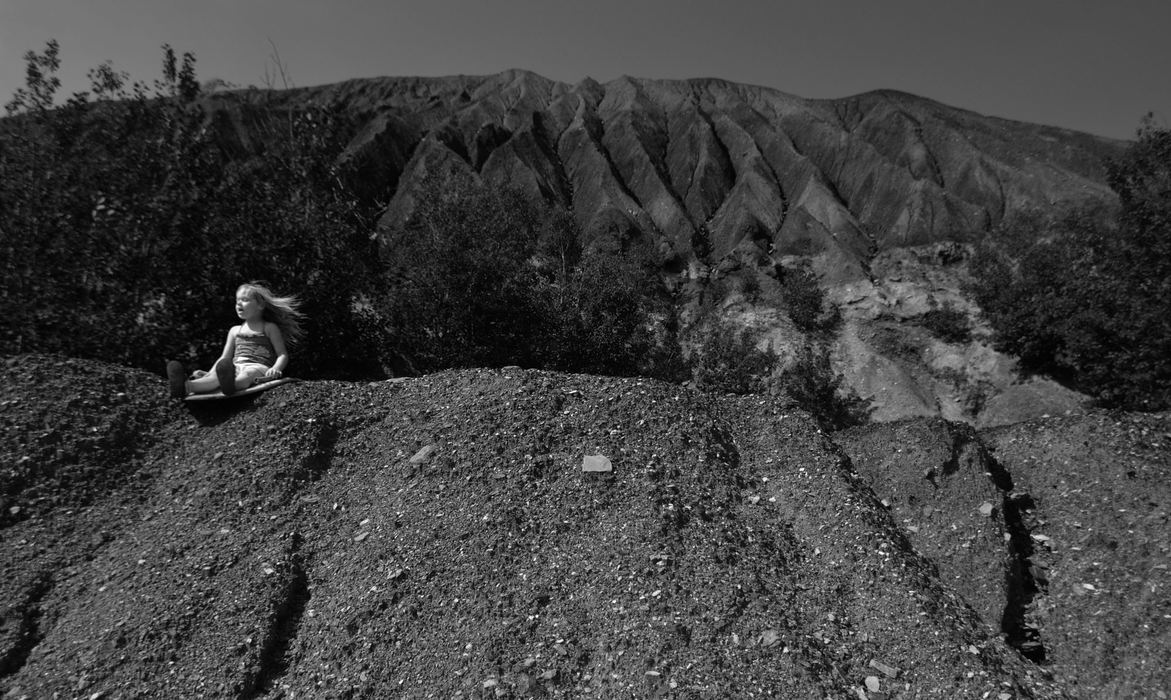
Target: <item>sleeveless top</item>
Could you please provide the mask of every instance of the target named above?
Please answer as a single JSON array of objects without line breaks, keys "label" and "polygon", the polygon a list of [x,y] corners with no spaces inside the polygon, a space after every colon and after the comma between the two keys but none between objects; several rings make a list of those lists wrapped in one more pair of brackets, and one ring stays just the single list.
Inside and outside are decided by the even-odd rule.
[{"label": "sleeveless top", "polygon": [[234,364],[245,363],[257,363],[272,367],[275,362],[276,354],[271,341],[265,333],[252,333],[242,326],[235,339],[235,349],[233,359]]}]

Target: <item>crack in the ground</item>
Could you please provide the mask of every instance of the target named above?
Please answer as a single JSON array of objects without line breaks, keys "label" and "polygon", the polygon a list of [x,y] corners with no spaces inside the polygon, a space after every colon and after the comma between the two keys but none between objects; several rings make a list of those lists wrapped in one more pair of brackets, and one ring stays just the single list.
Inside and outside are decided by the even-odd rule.
[{"label": "crack in the ground", "polygon": [[258,659],[259,667],[256,672],[246,683],[238,697],[249,700],[268,695],[287,672],[290,664],[290,650],[296,637],[311,594],[304,557],[300,551],[303,539],[299,533],[293,533],[285,568],[285,582],[275,601]]},{"label": "crack in the ground", "polygon": [[44,636],[40,629],[40,622],[42,615],[41,603],[52,589],[53,584],[49,574],[41,574],[28,589],[28,593],[22,606],[15,643],[0,658],[0,678],[12,676],[21,670],[26,663],[34,648],[40,643]]},{"label": "crack in the ground", "polygon": [[1033,604],[1038,596],[1047,595],[1047,585],[1043,578],[1037,575],[1038,567],[1032,560],[1034,550],[1030,533],[1025,522],[1025,514],[1032,506],[1032,499],[1025,494],[1006,493],[1003,502],[1004,519],[1009,533],[1008,547],[1009,561],[1006,573],[1006,604],[1000,625],[1007,643],[1033,662],[1043,665],[1047,660],[1047,651],[1042,641],[1040,628],[1030,620]]},{"label": "crack in the ground", "polygon": [[1002,514],[1008,537],[1005,576],[1005,592],[1006,602],[1000,622],[1000,628],[1008,645],[1018,650],[1024,657],[1037,664],[1044,664],[1047,660],[1047,651],[1041,638],[1041,629],[1030,619],[1036,597],[1047,595],[1047,583],[1033,559],[1034,550],[1026,515],[1035,506],[1029,494],[1016,492],[1011,475],[992,455],[976,434],[968,436],[978,451],[978,456],[992,482],[1002,494]]},{"label": "crack in the ground", "polygon": [[[1003,576],[1002,584],[998,586],[999,594],[986,598],[979,611],[987,623],[998,627],[1004,641],[1024,658],[1036,664],[1046,664],[1049,660],[1037,614],[1038,600],[1047,594],[1048,584],[1045,569],[1034,557],[1035,553],[1030,525],[1033,500],[1026,494],[1017,490],[1010,472],[997,461],[974,428],[962,424],[946,422],[942,424],[946,434],[946,452],[943,459],[926,469],[922,476],[937,490],[944,488],[943,478],[966,478],[969,473],[984,474],[1000,497],[998,508],[987,502],[982,508],[983,517],[992,518],[995,510],[999,510],[1004,530],[1002,567],[988,572],[992,576]],[[931,555],[924,555],[936,570],[952,568],[955,562],[948,561],[949,554],[945,551],[934,555],[941,558],[940,562],[931,561]],[[981,599],[987,586],[976,585],[972,594]],[[854,471],[848,458],[843,461],[843,473]],[[989,540],[989,553],[1000,548]],[[962,507],[952,498],[951,508]],[[913,543],[907,538],[906,547],[913,550]],[[857,475],[862,485],[866,481]]]}]

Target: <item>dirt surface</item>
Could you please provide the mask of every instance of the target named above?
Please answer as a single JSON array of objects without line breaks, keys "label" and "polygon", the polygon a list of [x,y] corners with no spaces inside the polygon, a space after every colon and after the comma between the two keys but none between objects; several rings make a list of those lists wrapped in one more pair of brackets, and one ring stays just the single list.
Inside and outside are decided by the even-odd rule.
[{"label": "dirt surface", "polygon": [[978,432],[965,425],[926,420],[867,426],[833,436],[859,472],[889,504],[916,549],[937,563],[941,578],[964,596],[991,626],[998,627],[1012,646],[1037,663],[1066,693],[1083,698],[1164,698],[1171,678],[1164,659],[1171,658],[1171,539],[1171,414],[1093,413],[1032,421]]},{"label": "dirt surface", "polygon": [[[1152,695],[1169,681],[1159,661],[1167,652],[1166,462],[1165,418],[1138,418],[1099,420],[1112,445],[1102,461],[1130,449],[1138,460],[1096,470],[1099,488],[1086,481],[1096,462],[1078,462],[1063,488],[1048,455],[1076,452],[1077,422],[1004,429],[987,439],[999,463],[1030,488],[1037,503],[1029,534],[1048,532],[1055,550],[1041,628],[1048,658],[1040,665],[1021,654],[987,618],[1000,589],[991,584],[973,593],[948,573],[945,556],[912,533],[894,502],[888,510],[847,456],[807,415],[772,398],[711,396],[656,382],[516,370],[466,370],[378,383],[300,382],[247,398],[196,406],[168,401],[163,378],[110,365],[24,355],[0,364],[0,476],[4,519],[0,535],[0,694],[7,698],[304,697],[1038,698]],[[1138,498],[1140,484],[1148,501],[1110,505],[1130,512],[1090,521],[1075,498],[1057,508],[1062,489]],[[979,516],[976,542],[990,551],[1005,518]],[[1124,576],[1105,564],[1136,547],[1146,553]],[[605,455],[613,471],[584,472],[584,457]],[[1112,639],[1117,656],[1104,658],[1092,639]],[[934,501],[941,510],[968,506],[966,498]],[[969,478],[971,495],[1000,493]],[[1091,522],[1097,539],[1073,543]],[[991,569],[1000,553],[978,559]],[[990,574],[1003,585],[1007,566]]]},{"label": "dirt surface", "polygon": [[1171,673],[1167,665],[1171,652],[1171,414],[1099,413],[1087,416],[1055,418],[994,429],[982,435],[997,460],[1012,475],[1016,489],[1036,505],[1024,514],[1031,540],[1030,560],[1040,592],[1028,612],[1039,630],[1057,680],[1083,697],[1165,698],[1171,690]]},{"label": "dirt surface", "polygon": [[970,427],[935,419],[866,426],[834,435],[834,440],[849,456],[855,469],[888,506],[916,550],[936,562],[941,580],[963,596],[991,629],[1002,630],[1006,605],[1010,592],[1006,572],[1010,570],[1011,549],[1005,535],[1011,536],[1014,523],[1006,522],[1004,477],[995,478],[995,469]]}]

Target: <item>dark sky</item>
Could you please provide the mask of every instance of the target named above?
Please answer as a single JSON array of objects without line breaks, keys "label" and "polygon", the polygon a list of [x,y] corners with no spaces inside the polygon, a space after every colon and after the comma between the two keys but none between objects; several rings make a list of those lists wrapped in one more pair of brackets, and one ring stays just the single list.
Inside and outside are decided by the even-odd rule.
[{"label": "dark sky", "polygon": [[0,0],[0,94],[6,102],[24,80],[24,52],[42,49],[50,37],[60,42],[64,93],[87,88],[84,73],[105,60],[139,80],[154,80],[160,73],[162,43],[195,54],[200,79],[219,78],[242,86],[266,84],[265,74],[275,75],[274,47],[292,85],[307,86],[359,77],[485,74],[518,67],[572,84],[588,76],[603,82],[624,75],[646,78],[713,77],[771,87],[803,97],[841,97],[881,88],[898,89],[989,115],[1064,127],[1117,138],[1132,138],[1143,114],[1153,111],[1163,127],[1171,122],[1171,0],[848,0],[691,2],[686,0],[424,0],[418,2],[359,0]]}]

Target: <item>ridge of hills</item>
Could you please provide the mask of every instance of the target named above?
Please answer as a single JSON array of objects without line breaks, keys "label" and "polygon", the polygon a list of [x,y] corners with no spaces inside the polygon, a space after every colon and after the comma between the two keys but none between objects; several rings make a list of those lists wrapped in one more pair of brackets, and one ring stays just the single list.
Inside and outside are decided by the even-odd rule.
[{"label": "ridge of hills", "polygon": [[[952,698],[1156,697],[1168,683],[1171,613],[1167,527],[1171,415],[1091,412],[983,430],[935,419],[904,420],[827,435],[800,409],[774,397],[713,395],[659,382],[516,369],[463,370],[371,383],[304,381],[231,402],[197,406],[169,401],[160,377],[114,365],[53,356],[23,355],[0,364],[0,567],[0,692],[5,697],[763,697]],[[612,461],[611,472],[583,472],[583,457],[598,453]]]},{"label": "ridge of hills", "polygon": [[[1068,130],[988,117],[905,93],[882,90],[836,100],[807,100],[772,89],[714,79],[652,80],[623,77],[603,84],[587,79],[573,86],[515,69],[490,76],[361,79],[325,86],[278,91],[264,97],[275,108],[312,104],[337,106],[359,116],[366,126],[345,155],[365,163],[370,187],[380,188],[391,200],[380,224],[385,231],[409,217],[425,174],[443,172],[448,177],[478,177],[488,183],[522,188],[532,196],[572,208],[588,238],[639,235],[668,255],[689,256],[694,236],[706,237],[714,262],[730,255],[825,255],[854,276],[874,249],[939,242],[988,228],[1024,206],[1115,199],[1104,183],[1101,158],[1118,154],[1125,143]],[[218,93],[211,100],[229,111],[239,101],[235,93]],[[224,133],[248,138],[238,121]]]}]

